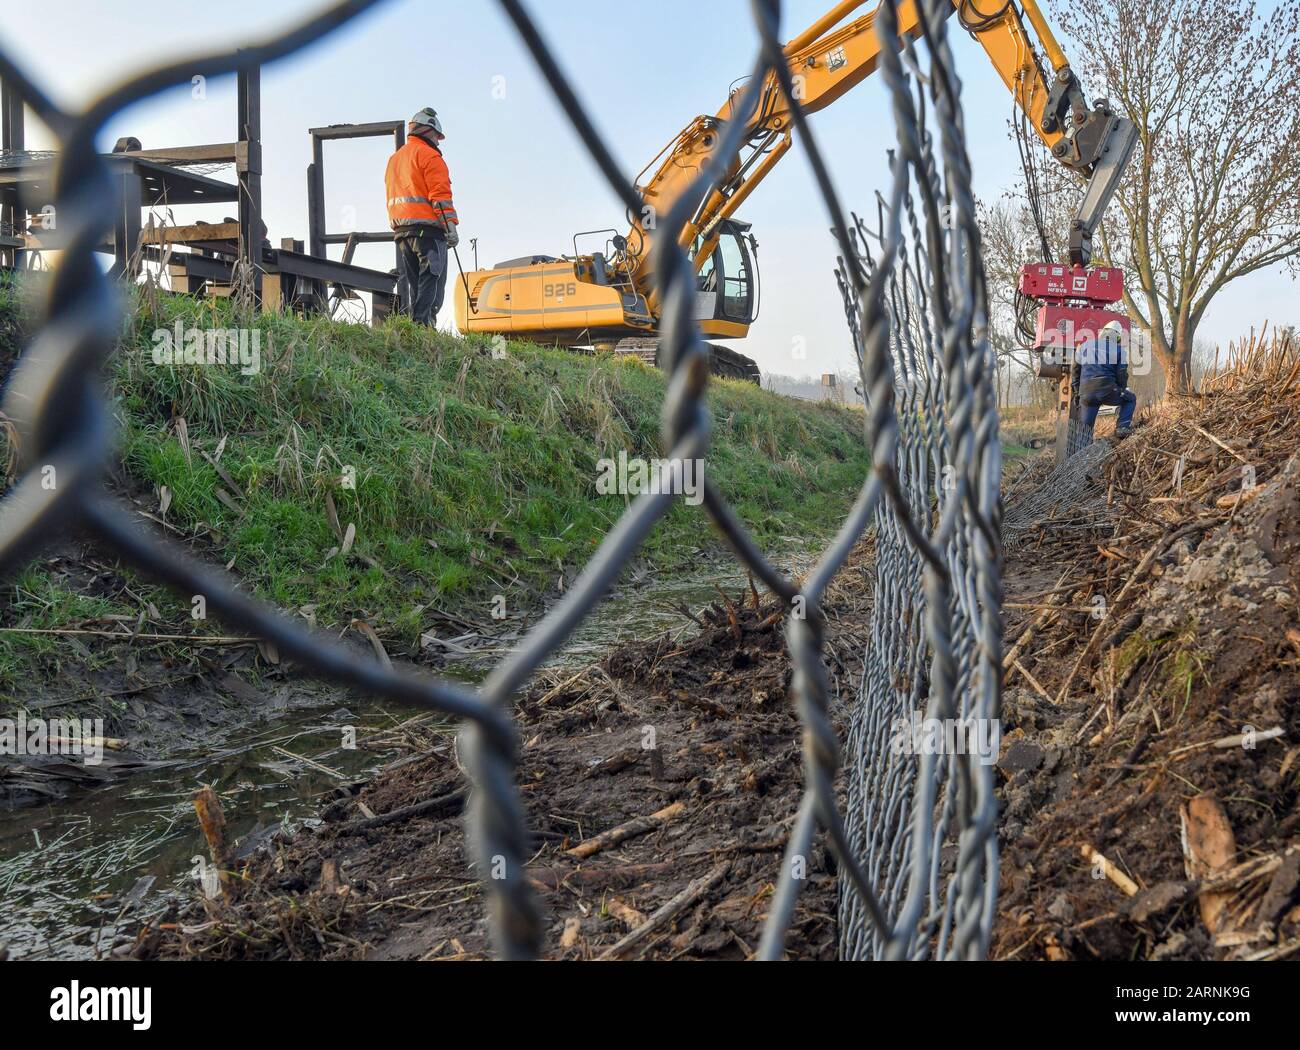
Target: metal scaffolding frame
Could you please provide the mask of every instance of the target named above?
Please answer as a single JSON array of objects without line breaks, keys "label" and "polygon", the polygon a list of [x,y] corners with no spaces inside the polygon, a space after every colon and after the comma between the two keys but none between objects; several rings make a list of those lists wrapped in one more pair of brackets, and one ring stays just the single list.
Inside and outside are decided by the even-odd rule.
[{"label": "metal scaffolding frame", "polygon": [[[325,141],[392,136],[396,149],[405,142],[405,122],[390,121],[311,128],[313,161],[308,169],[309,250],[305,251],[303,241],[285,237],[277,250],[267,242],[263,218],[261,116],[261,67],[241,64],[237,73],[236,139],[231,142],[145,149],[134,139],[122,139],[112,154],[103,156],[115,185],[113,233],[98,249],[114,256],[112,275],[134,280],[143,262],[166,263],[181,292],[197,295],[232,286],[238,264],[248,268],[257,300],[267,312],[327,309],[329,289],[342,296],[370,293],[373,321],[389,315],[397,288],[396,275],[353,264],[352,259],[358,244],[394,241],[392,231],[331,233],[325,221],[323,145]],[[25,151],[25,113],[21,95],[0,81],[0,144],[9,163],[0,166],[0,268],[24,269],[26,253],[60,248],[57,230],[33,232],[29,216],[53,201],[53,175],[57,158]],[[142,211],[153,207],[236,202],[238,215],[222,222],[159,227],[142,224]],[[230,184],[185,169],[198,164],[234,164],[237,182]],[[342,260],[328,258],[328,245],[344,245]]]}]

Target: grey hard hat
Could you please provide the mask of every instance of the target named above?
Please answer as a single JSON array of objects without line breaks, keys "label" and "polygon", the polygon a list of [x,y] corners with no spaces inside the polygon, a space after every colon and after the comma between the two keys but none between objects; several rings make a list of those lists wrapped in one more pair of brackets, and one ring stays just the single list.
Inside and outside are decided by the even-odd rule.
[{"label": "grey hard hat", "polygon": [[418,125],[430,127],[441,137],[446,137],[435,109],[428,107],[424,107],[415,113],[410,119],[408,123],[412,126]]}]

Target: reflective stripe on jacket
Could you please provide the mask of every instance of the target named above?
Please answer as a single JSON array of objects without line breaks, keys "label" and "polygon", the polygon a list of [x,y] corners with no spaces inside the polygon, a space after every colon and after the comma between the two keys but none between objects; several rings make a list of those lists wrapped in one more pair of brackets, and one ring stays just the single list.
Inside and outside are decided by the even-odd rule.
[{"label": "reflective stripe on jacket", "polygon": [[459,221],[453,202],[450,177],[447,165],[439,150],[420,137],[412,136],[389,159],[385,176],[387,207],[390,225],[394,230],[415,225],[445,226]]}]

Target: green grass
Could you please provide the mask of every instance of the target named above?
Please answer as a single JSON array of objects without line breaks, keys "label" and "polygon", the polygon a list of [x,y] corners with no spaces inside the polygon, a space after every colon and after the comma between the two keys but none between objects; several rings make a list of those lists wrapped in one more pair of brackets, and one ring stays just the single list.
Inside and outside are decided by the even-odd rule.
[{"label": "green grass", "polygon": [[1036,449],[1030,444],[1036,440],[1051,443],[1055,438],[1055,416],[1049,411],[1033,411],[1024,406],[1014,406],[1009,409],[1004,408],[999,411],[1004,413],[1000,431],[1003,459],[1009,462],[1015,462],[1037,454],[1042,448]]},{"label": "green grass", "polygon": [[[250,324],[261,332],[261,372],[249,376],[230,366],[157,365],[151,354],[155,329],[238,327],[228,302],[169,297],[133,303],[110,374],[123,463],[156,512],[162,487],[171,493],[166,520],[240,575],[251,591],[291,610],[310,604],[323,627],[368,618],[384,636],[415,641],[432,605],[487,618],[492,594],[505,594],[509,611],[536,607],[555,590],[562,571],[567,585],[626,507],[624,497],[596,494],[596,461],[605,455],[656,456],[665,376],[635,360],[580,355],[511,342],[498,360],[487,340],[451,338],[396,318],[377,328],[290,317],[257,316]],[[714,439],[706,470],[757,539],[770,551],[825,541],[845,514],[869,467],[857,411],[784,399],[749,384],[719,380],[710,387]],[[699,567],[699,550],[717,544],[702,510],[678,502],[649,538],[641,554],[652,568],[668,572]],[[342,556],[326,507],[332,498],[341,527],[356,526],[353,554]],[[209,461],[221,449],[219,462],[243,495],[236,495]],[[181,443],[177,419],[183,419],[189,449]],[[349,467],[356,487],[342,482]]]},{"label": "green grass", "polygon": [[[69,589],[40,563],[28,567],[5,586],[7,615],[5,621],[21,621],[22,627],[36,632],[56,629],[112,615],[133,612],[109,600]],[[71,655],[64,638],[53,634],[32,633],[21,635],[0,635],[0,684],[13,686],[6,669],[21,666],[23,654],[57,670],[60,658]]]},{"label": "green grass", "polygon": [[1175,725],[1183,717],[1190,703],[1193,692],[1198,685],[1208,684],[1205,653],[1196,646],[1196,631],[1194,625],[1188,623],[1178,630],[1157,636],[1134,632],[1119,647],[1116,657],[1116,673],[1121,680],[1140,663],[1145,662],[1155,667],[1155,692],[1169,703],[1175,714]]}]

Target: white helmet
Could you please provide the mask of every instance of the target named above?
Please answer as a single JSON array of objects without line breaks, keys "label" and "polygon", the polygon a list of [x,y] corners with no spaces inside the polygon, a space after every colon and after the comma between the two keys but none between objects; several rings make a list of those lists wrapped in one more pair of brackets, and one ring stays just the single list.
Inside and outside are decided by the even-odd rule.
[{"label": "white helmet", "polygon": [[1125,335],[1125,329],[1121,322],[1116,319],[1112,319],[1104,325],[1100,332],[1105,333],[1110,333],[1117,338],[1121,337]]},{"label": "white helmet", "polygon": [[436,111],[430,107],[425,107],[413,114],[408,123],[408,131],[414,133],[417,126],[432,128],[441,139],[446,137]]}]

